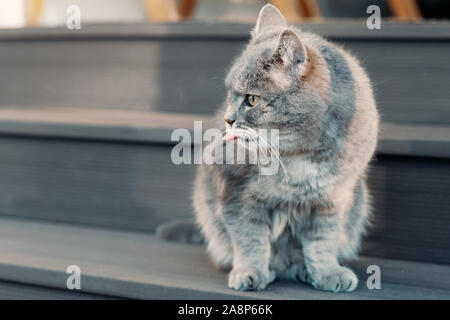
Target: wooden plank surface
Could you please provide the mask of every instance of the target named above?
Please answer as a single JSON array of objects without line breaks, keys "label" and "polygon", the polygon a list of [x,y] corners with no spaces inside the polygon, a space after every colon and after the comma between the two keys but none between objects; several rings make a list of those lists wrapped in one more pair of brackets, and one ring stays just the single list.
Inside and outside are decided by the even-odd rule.
[{"label": "wooden plank surface", "polygon": [[72,141],[49,139],[7,138],[2,137],[0,141],[0,148],[2,152],[0,159],[0,214],[5,215],[32,217],[42,219],[144,231],[154,230],[158,225],[172,218],[190,214],[191,203],[190,196],[194,175],[194,165],[176,165],[171,162],[170,146],[158,144],[136,144]]},{"label": "wooden plank surface", "polygon": [[[193,131],[194,121],[201,121],[204,129],[211,125],[212,116],[200,115],[153,112],[142,112],[130,110],[117,110],[74,108],[37,108],[25,109],[0,107],[0,135],[22,135],[40,137],[66,138],[92,140],[103,140],[137,142],[175,144],[171,139],[172,131],[178,128],[184,128]],[[450,158],[450,126],[436,125],[406,124],[387,122],[382,122],[380,130],[378,153],[398,155],[439,157]]]},{"label": "wooden plank surface", "polygon": [[[236,292],[226,287],[226,274],[216,270],[207,261],[203,247],[162,242],[151,235],[138,234],[53,224],[48,224],[6,219],[0,219],[0,241],[9,245],[0,246],[0,279],[65,289],[67,276],[65,272],[68,265],[78,265],[81,270],[81,286],[83,292],[133,298],[160,299],[218,299],[239,299],[244,298],[261,299],[450,299],[450,270],[449,266],[380,259],[362,259],[353,265],[362,280],[356,292],[337,294],[319,291],[303,284],[290,282],[277,282],[264,292]],[[382,290],[368,290],[364,283],[367,278],[366,268],[373,264],[380,266],[382,275]]]},{"label": "wooden plank surface", "polygon": [[22,135],[38,137],[69,138],[73,139],[118,141],[175,144],[171,139],[171,133],[178,128],[184,128],[193,131],[194,121],[201,121],[204,128],[210,125],[211,116],[203,115],[181,114],[154,112],[142,112],[130,110],[118,110],[75,108],[52,108],[14,109],[0,108],[0,135]]},{"label": "wooden plank surface", "polygon": [[413,124],[395,123],[385,121],[380,124],[379,141],[377,147],[377,153],[388,155],[400,155],[424,157],[430,156],[440,158],[450,158],[450,126],[444,125],[431,125]]},{"label": "wooden plank surface", "polygon": [[99,299],[103,300],[112,299],[111,297],[77,292],[72,290],[64,290],[39,286],[30,285],[22,283],[4,281],[0,281],[0,300],[99,300]]},{"label": "wooden plank surface", "polygon": [[[226,71],[233,59],[243,48],[249,36],[250,25],[217,25],[184,23],[172,25],[130,26],[115,27],[105,26],[85,26],[81,33],[60,29],[46,29],[23,31],[0,31],[0,105],[23,107],[35,106],[78,107],[203,114],[214,114],[225,95],[223,81]],[[399,24],[384,22],[381,30],[368,30],[362,21],[349,23],[301,24],[302,29],[317,32],[339,42],[359,57],[371,76],[382,117],[386,121],[449,125],[450,121],[450,111],[448,107],[450,92],[445,84],[449,83],[450,66],[447,62],[450,51],[450,23]]]},{"label": "wooden plank surface", "polygon": [[[57,40],[80,39],[106,40],[111,39],[121,40],[132,39],[152,40],[165,38],[172,39],[199,39],[240,40],[247,41],[254,24],[230,23],[191,22],[167,23],[137,24],[98,24],[86,25],[80,30],[74,32],[64,27],[57,27],[51,28],[47,27],[10,29],[0,29],[0,41],[39,40]],[[332,39],[357,39],[366,38],[376,40],[450,40],[450,22],[443,20],[404,23],[387,20],[383,20],[383,27],[379,30],[374,31],[367,28],[365,20],[349,19],[328,19],[318,22],[303,21],[297,25],[306,31],[317,33]]]},{"label": "wooden plank surface", "polygon": [[[191,195],[196,165],[175,165],[171,160],[171,144],[161,143],[133,143],[121,141],[113,141],[22,136],[4,136],[0,137],[0,169],[0,214],[4,216],[21,217],[113,228],[151,232],[160,224],[176,218],[192,217]],[[450,159],[445,159],[378,154],[375,158],[368,173],[369,187],[372,191],[374,211],[373,224],[366,242],[365,253],[376,256],[444,263],[450,263],[450,173]]]},{"label": "wooden plank surface", "polygon": [[419,261],[426,261],[450,264],[450,160],[392,156],[377,156],[372,163],[368,175],[368,185],[372,193],[373,209],[372,226],[364,243],[364,254],[378,256]]}]

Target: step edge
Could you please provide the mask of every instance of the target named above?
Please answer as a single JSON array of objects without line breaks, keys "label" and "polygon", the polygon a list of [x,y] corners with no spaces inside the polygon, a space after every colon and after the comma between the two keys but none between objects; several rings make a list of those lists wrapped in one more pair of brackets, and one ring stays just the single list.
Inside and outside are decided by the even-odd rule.
[{"label": "step edge", "polygon": [[[84,25],[82,29],[74,31],[61,26],[57,27],[43,27],[0,30],[0,41],[35,40],[103,40],[116,39],[123,40],[174,39],[182,39],[191,38],[199,40],[207,40],[234,39],[245,40],[249,38],[249,33],[254,24],[250,23],[218,23],[189,21],[175,24],[165,23],[120,23],[116,24],[110,23],[101,24],[95,23]],[[413,22],[400,22],[388,19],[383,22],[383,28],[375,32],[367,29],[363,19],[338,19],[328,18],[324,21],[310,22],[303,22],[296,25],[304,30],[318,33],[328,38],[376,40],[429,40],[446,41],[450,39],[450,22],[436,20]]]},{"label": "step edge", "polygon": [[[225,274],[217,272],[209,273],[210,277],[220,277],[220,282],[204,283],[197,288],[190,279],[171,278],[166,284],[167,279],[157,270],[148,269],[150,265],[144,260],[139,260],[139,255],[150,252],[146,249],[151,240],[156,253],[160,250],[169,250],[174,254],[187,250],[192,254],[196,251],[199,255],[203,250],[184,244],[176,244],[165,242],[152,235],[140,235],[129,232],[102,230],[98,228],[82,228],[65,224],[41,223],[11,219],[2,219],[3,241],[12,245],[0,255],[0,279],[37,285],[66,289],[66,281],[70,274],[66,273],[67,266],[77,260],[81,268],[81,289],[91,293],[133,298],[186,298],[187,293],[194,299],[228,298],[232,299],[249,298],[273,299],[278,298],[309,298],[316,297],[328,298],[329,294],[319,291],[302,289],[294,284],[289,284],[287,295],[278,296],[276,292],[286,291],[283,283],[276,284],[277,290],[261,293],[253,292],[236,292],[226,288]],[[389,287],[405,287],[428,290],[450,297],[450,292],[440,278],[420,280],[416,278],[417,272],[410,274],[406,271],[417,270],[422,275],[424,268],[440,274],[441,278],[448,273],[448,266],[431,263],[423,263],[400,260],[361,257],[359,264],[361,273],[368,264],[376,264],[394,272],[391,279],[384,283]],[[115,258],[98,259],[90,254],[84,254],[81,245],[91,243],[94,238],[96,250],[106,250],[105,254],[118,250],[115,246],[104,247],[106,240],[114,239],[116,244],[131,241],[137,249],[133,256],[137,258],[136,264],[114,263]],[[364,291],[340,296],[350,298],[377,298],[377,296]],[[64,243],[70,247],[61,248],[61,242],[53,242],[54,237],[58,237],[63,233],[65,238]],[[205,275],[193,274],[186,276],[201,277]],[[85,240],[91,238],[85,242],[77,242],[80,237]],[[77,252],[71,252],[70,249],[81,250]],[[407,283],[399,283],[403,278]],[[125,246],[118,249],[124,252]],[[360,279],[363,286],[365,280]],[[169,258],[165,263],[171,263]],[[20,228],[20,232],[15,231]]]},{"label": "step edge", "polygon": [[[85,140],[138,143],[178,144],[179,140],[172,140],[171,136],[174,130],[180,128],[189,130],[192,137],[194,121],[201,121],[204,129],[211,125],[213,117],[202,114],[198,115],[174,113],[146,112],[100,109],[62,108],[26,109],[22,110],[1,108],[0,113],[0,136],[20,136],[48,138]],[[410,124],[388,122],[381,122],[377,153],[381,154],[411,156],[445,158],[450,158],[450,126],[440,125]],[[73,118],[81,112],[87,119],[81,121]],[[100,119],[103,114],[107,120]]]},{"label": "step edge", "polygon": [[88,294],[105,295],[103,296],[132,299],[217,299],[258,299],[254,297],[242,296],[230,294],[212,292],[199,289],[192,289],[180,287],[165,286],[155,283],[142,283],[128,280],[124,280],[107,277],[101,277],[88,274],[83,274],[81,279],[81,288],[71,290],[64,286],[66,280],[69,275],[61,271],[41,268],[37,267],[28,267],[20,265],[16,265],[0,262],[0,279],[23,284],[30,285],[39,286]]}]

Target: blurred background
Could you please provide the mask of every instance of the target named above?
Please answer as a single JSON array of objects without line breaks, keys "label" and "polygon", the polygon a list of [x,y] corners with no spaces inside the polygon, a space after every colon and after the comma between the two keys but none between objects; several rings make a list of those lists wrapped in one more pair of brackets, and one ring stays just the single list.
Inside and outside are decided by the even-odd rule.
[{"label": "blurred background", "polygon": [[[177,22],[181,20],[223,22],[244,22],[251,23],[255,22],[258,11],[267,1],[263,0],[98,0],[94,1],[84,0],[23,0],[9,1],[5,0],[0,3],[0,27],[51,26],[65,25],[65,18],[66,10],[69,5],[77,5],[83,8],[83,23],[138,22],[156,21],[161,22]],[[379,5],[383,17],[404,20],[433,19],[449,19],[450,3],[444,0],[363,0],[359,1],[347,0],[334,1],[330,0],[274,0],[273,2],[292,23],[307,19],[338,18],[365,18],[368,5]]]},{"label": "blurred background", "polygon": [[[210,267],[201,248],[162,242],[153,235],[157,226],[174,219],[192,217],[191,192],[196,165],[174,165],[171,160],[171,133],[178,128],[192,129],[194,121],[208,121],[225,98],[224,77],[233,59],[244,48],[261,7],[269,1],[253,0],[0,0],[0,298],[101,298],[106,296],[132,298],[235,298],[238,293],[227,291],[224,275]],[[368,174],[369,185],[373,195],[374,219],[362,251],[363,258],[356,266],[360,278],[366,278],[365,266],[372,264],[381,266],[388,290],[370,291],[364,287],[348,298],[450,298],[450,226],[450,0],[272,0],[290,23],[340,44],[357,56],[371,77],[381,118],[379,145]],[[244,293],[245,297],[284,298],[331,298],[302,286],[288,288],[281,284],[264,293]],[[80,265],[84,278],[81,293],[67,292],[65,269],[71,264]],[[368,5],[378,5],[382,19],[380,29],[368,29]]]}]

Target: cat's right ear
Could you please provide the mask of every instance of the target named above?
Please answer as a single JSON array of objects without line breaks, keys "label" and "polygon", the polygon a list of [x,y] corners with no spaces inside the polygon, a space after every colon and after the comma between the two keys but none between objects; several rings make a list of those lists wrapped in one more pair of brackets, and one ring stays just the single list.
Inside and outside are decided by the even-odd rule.
[{"label": "cat's right ear", "polygon": [[292,67],[296,75],[300,78],[304,78],[308,75],[310,68],[310,60],[307,48],[305,47],[303,43],[295,32],[289,29],[287,29],[281,33],[277,47],[275,51],[274,56],[276,60],[281,61],[281,65],[285,68]]},{"label": "cat's right ear", "polygon": [[284,17],[278,9],[274,6],[270,4],[267,4],[260,10],[256,25],[253,31],[253,35],[255,36],[263,32],[271,29],[275,27],[287,27],[287,23]]}]

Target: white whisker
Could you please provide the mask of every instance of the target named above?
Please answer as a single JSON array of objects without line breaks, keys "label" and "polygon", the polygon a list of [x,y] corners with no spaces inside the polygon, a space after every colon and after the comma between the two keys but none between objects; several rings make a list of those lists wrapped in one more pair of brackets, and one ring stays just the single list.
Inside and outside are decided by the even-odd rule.
[{"label": "white whisker", "polygon": [[[284,177],[286,178],[286,181],[288,181],[288,175],[286,169],[279,153],[273,146],[270,141],[263,136],[265,135],[259,134],[256,130],[249,128],[248,129],[252,131],[260,138],[265,142],[268,147],[270,153],[275,155],[278,161],[281,165],[283,169],[284,173]],[[271,158],[272,160],[272,155]]]}]

